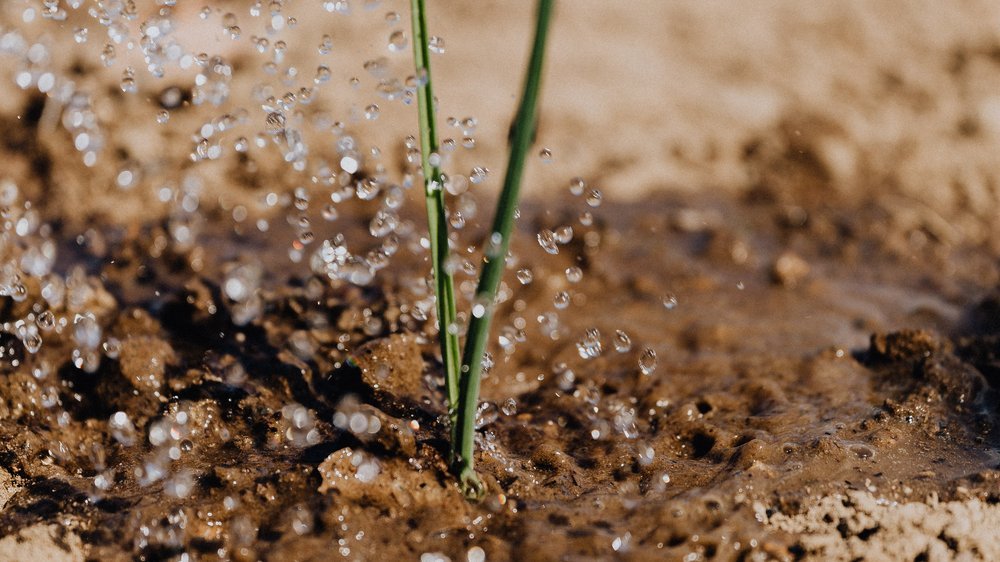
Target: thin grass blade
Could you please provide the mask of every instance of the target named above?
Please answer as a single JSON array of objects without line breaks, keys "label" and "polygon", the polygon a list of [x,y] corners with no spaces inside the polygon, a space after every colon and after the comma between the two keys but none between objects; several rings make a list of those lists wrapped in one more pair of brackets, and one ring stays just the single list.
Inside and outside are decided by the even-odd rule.
[{"label": "thin grass blade", "polygon": [[538,0],[535,34],[521,100],[512,128],[510,154],[504,182],[499,198],[490,237],[487,243],[483,267],[478,285],[462,360],[459,387],[457,441],[453,440],[455,470],[466,495],[473,498],[482,496],[484,489],[474,470],[475,417],[477,412],[483,356],[486,349],[493,313],[493,306],[505,266],[505,258],[509,248],[526,156],[533,142],[536,124],[546,41],[554,4],[553,0]]},{"label": "thin grass blade", "polygon": [[439,339],[444,367],[449,416],[451,421],[453,443],[455,439],[457,423],[458,384],[461,355],[459,340],[456,328],[456,302],[453,276],[447,266],[450,251],[442,170],[430,163],[430,156],[439,151],[434,105],[433,84],[430,63],[424,0],[411,0],[411,12],[415,67],[418,84],[417,99],[419,118],[419,135],[421,146],[421,160],[424,183],[433,274],[435,282],[436,306],[439,328]]}]

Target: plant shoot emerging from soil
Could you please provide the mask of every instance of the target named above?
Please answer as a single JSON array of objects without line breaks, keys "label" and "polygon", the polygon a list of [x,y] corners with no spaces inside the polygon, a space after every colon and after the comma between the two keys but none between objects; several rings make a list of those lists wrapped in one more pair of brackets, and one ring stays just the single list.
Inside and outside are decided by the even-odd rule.
[{"label": "plant shoot emerging from soil", "polygon": [[457,424],[456,407],[458,400],[460,352],[456,320],[456,303],[453,276],[447,265],[450,253],[445,203],[444,178],[439,166],[440,159],[434,105],[434,98],[424,4],[424,0],[411,0],[414,58],[417,81],[417,96],[421,153],[421,168],[423,174],[433,274],[435,282],[436,304],[439,329],[439,339],[445,372],[445,383],[452,437],[454,443]]},{"label": "plant shoot emerging from soil", "polygon": [[505,178],[485,254],[483,267],[476,293],[462,361],[460,384],[460,402],[458,406],[459,429],[457,443],[452,446],[458,448],[459,476],[466,493],[482,493],[482,486],[475,474],[473,466],[475,413],[477,408],[482,364],[496,297],[508,253],[526,157],[534,138],[537,121],[537,113],[546,39],[553,8],[553,0],[540,0],[538,4],[535,35],[520,104],[512,127],[510,155]]},{"label": "plant shoot emerging from soil", "polygon": [[[504,182],[483,257],[483,265],[473,303],[470,322],[458,377],[457,336],[452,330],[456,316],[453,280],[447,271],[448,239],[444,205],[443,181],[440,170],[430,160],[436,156],[437,144],[425,17],[423,0],[411,0],[415,63],[418,82],[418,101],[422,160],[439,319],[441,351],[445,369],[449,416],[451,423],[451,463],[465,494],[471,498],[481,497],[485,491],[474,469],[475,422],[483,363],[496,298],[509,249],[525,160],[534,139],[546,39],[553,8],[553,0],[539,0],[537,9],[535,34],[521,99],[511,130],[511,148]],[[455,387],[456,377],[458,382],[457,395]]]}]

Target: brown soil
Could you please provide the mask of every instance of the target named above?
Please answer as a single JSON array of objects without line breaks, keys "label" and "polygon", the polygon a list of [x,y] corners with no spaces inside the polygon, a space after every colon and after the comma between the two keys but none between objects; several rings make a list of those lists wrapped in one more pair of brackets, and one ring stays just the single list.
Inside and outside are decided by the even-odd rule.
[{"label": "brown soil", "polygon": [[[265,124],[252,88],[262,73],[249,45],[249,17],[240,43],[197,32],[197,10],[178,6],[179,36],[234,63],[230,100],[220,108],[192,104],[191,74],[175,70],[159,82],[143,74],[136,94],[121,94],[121,71],[142,57],[126,53],[108,70],[98,62],[106,31],[80,8],[64,23],[26,20],[22,2],[0,5],[2,159],[3,221],[2,265],[18,269],[24,292],[0,297],[0,560],[143,560],[546,560],[990,560],[1000,558],[1000,440],[995,431],[1000,370],[1000,178],[987,165],[1000,146],[995,94],[1000,33],[974,3],[920,10],[774,2],[762,7],[648,2],[618,9],[605,2],[565,3],[557,23],[540,142],[555,152],[553,165],[533,161],[505,292],[496,320],[492,368],[484,380],[477,466],[490,491],[480,504],[465,501],[445,465],[448,436],[428,288],[421,197],[403,188],[398,250],[371,283],[359,285],[310,272],[312,249],[340,233],[359,256],[383,242],[369,232],[377,201],[344,200],[333,222],[319,218],[332,189],[283,162],[275,145],[236,155],[230,131],[222,159],[191,163],[201,125],[236,107],[252,108],[243,127],[251,139]],[[481,62],[502,55],[521,61],[529,13],[496,4],[474,9],[456,3],[433,21],[449,43],[440,59],[442,105],[479,117],[476,150],[459,149],[448,163],[457,170],[484,164],[493,170],[484,189],[451,202],[472,212],[459,238],[458,287],[468,294],[504,152],[503,140],[519,65]],[[388,3],[344,17],[302,7],[290,55],[312,80],[319,34],[331,32],[336,45],[333,86],[302,111],[356,112],[375,99],[370,76],[357,91],[343,88],[395,27],[384,24]],[[46,66],[91,94],[105,144],[96,165],[86,167],[62,121],[65,101],[32,87],[13,87],[22,67],[10,34],[51,45]],[[407,172],[402,138],[413,130],[412,107],[381,101],[378,121],[348,120],[347,131],[382,150],[351,181]],[[338,160],[329,124],[306,131],[312,158]],[[538,231],[572,224],[573,238],[550,255],[535,241]],[[26,350],[23,319],[42,326],[46,309],[56,318],[36,353]],[[167,85],[181,86],[184,102],[163,125],[154,121]],[[596,208],[564,187],[578,173],[605,192]],[[50,273],[31,274],[32,252],[47,240],[58,252]],[[584,360],[577,343],[596,328],[603,352]],[[86,45],[73,44],[73,28],[91,25]],[[246,297],[226,282],[257,278]],[[136,170],[137,184],[120,190],[122,169]],[[647,348],[658,358],[651,374],[639,367]],[[64,283],[67,299],[51,299],[53,277]],[[303,245],[301,217],[310,218],[312,243]],[[616,330],[629,334],[630,348],[616,351]],[[514,274],[529,268],[534,280],[522,285]],[[567,309],[552,301],[567,290]]]}]

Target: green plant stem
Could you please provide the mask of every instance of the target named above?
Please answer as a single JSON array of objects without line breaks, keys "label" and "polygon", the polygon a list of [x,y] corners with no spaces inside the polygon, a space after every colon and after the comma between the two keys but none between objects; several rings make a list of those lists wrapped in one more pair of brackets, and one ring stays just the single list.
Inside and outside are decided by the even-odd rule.
[{"label": "green plant stem", "polygon": [[474,470],[475,419],[477,411],[483,357],[487,345],[495,300],[505,267],[505,260],[509,247],[522,177],[527,154],[533,142],[542,74],[545,45],[553,8],[553,0],[538,0],[535,35],[522,96],[512,129],[510,154],[504,182],[499,198],[490,238],[487,242],[482,271],[476,291],[473,312],[464,349],[459,387],[458,422],[457,441],[453,441],[453,447],[458,450],[453,467],[467,496],[475,498],[483,494],[483,487]]},{"label": "green plant stem", "polygon": [[434,104],[425,13],[424,0],[411,0],[411,13],[413,33],[414,58],[418,85],[417,94],[422,173],[423,173],[433,274],[435,282],[436,304],[439,329],[439,339],[445,373],[446,390],[453,442],[457,424],[458,385],[460,361],[460,351],[458,333],[453,329],[456,325],[456,302],[453,275],[448,269],[449,240],[446,216],[443,175],[438,166],[431,165],[430,155],[438,152],[438,140],[434,110]]}]

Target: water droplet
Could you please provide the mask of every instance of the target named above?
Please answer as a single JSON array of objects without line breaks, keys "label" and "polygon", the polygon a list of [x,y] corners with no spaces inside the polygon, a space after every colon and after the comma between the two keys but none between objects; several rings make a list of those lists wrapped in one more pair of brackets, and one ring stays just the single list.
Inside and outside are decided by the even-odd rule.
[{"label": "water droplet", "polygon": [[632,536],[630,532],[626,532],[624,535],[616,537],[612,542],[612,547],[614,551],[619,552],[628,552]]},{"label": "water droplet", "polygon": [[[319,433],[316,429],[316,417],[312,411],[298,403],[290,403],[281,408],[282,424],[285,428],[284,435],[285,439],[295,447],[304,447],[318,443],[320,439]],[[301,332],[296,332],[291,335],[293,340]],[[294,352],[295,342],[290,340]]]},{"label": "water droplet", "polygon": [[457,196],[467,192],[469,188],[469,180],[463,175],[458,174],[449,176],[445,184],[445,188],[449,194]]},{"label": "water droplet", "polygon": [[331,36],[324,34],[322,38],[321,42],[318,48],[318,53],[321,55],[325,55],[329,54],[332,50],[333,46],[333,41]]},{"label": "water droplet", "polygon": [[129,67],[123,71],[123,73],[120,85],[122,92],[127,93],[133,93],[137,91],[133,68]]},{"label": "water droplet", "polygon": [[174,109],[180,107],[183,102],[184,95],[181,89],[175,86],[166,88],[159,94],[159,103],[163,109]]},{"label": "water droplet", "polygon": [[467,551],[466,557],[468,562],[486,562],[486,554],[484,550],[480,547],[474,546]]},{"label": "water droplet", "polygon": [[501,410],[504,415],[511,416],[517,414],[517,401],[511,397],[507,397],[503,402],[501,406]]},{"label": "water droplet", "polygon": [[462,129],[464,135],[471,135],[476,129],[478,122],[475,117],[467,117],[455,123]]},{"label": "water droplet", "polygon": [[602,201],[602,192],[597,189],[593,189],[587,194],[586,201],[587,205],[594,208],[599,207]]},{"label": "water droplet", "polygon": [[107,43],[104,47],[101,53],[100,57],[103,63],[107,68],[113,65],[115,61],[116,55],[114,46],[110,43]]},{"label": "water droplet", "polygon": [[[356,184],[355,188],[355,192],[358,198],[362,200],[369,201],[374,199],[378,195],[381,190],[381,184],[373,178],[365,178]],[[356,163],[353,165],[356,167]]]},{"label": "water droplet", "polygon": [[378,211],[369,224],[369,231],[372,236],[378,238],[384,237],[398,228],[399,224],[399,218],[395,213],[383,209]]},{"label": "water droplet", "polygon": [[121,348],[121,341],[114,337],[109,337],[103,344],[102,346],[106,356],[111,359],[116,359],[120,356]]},{"label": "water droplet", "polygon": [[539,245],[549,254],[555,255],[559,253],[556,237],[554,232],[548,229],[544,229],[538,233],[537,238]]},{"label": "water droplet", "polygon": [[327,205],[322,209],[321,214],[322,218],[327,221],[332,221],[338,219],[338,212],[335,206],[332,203]]},{"label": "water droplet", "polygon": [[359,168],[359,163],[357,159],[351,156],[343,156],[340,161],[340,168],[349,174],[353,174],[357,172]]},{"label": "water droplet", "polygon": [[158,124],[164,124],[168,122],[170,117],[170,112],[164,109],[158,111],[156,116],[156,120]]},{"label": "water droplet", "polygon": [[119,171],[118,175],[116,177],[116,183],[119,188],[123,190],[128,190],[135,186],[138,181],[138,174],[136,168],[129,166]]},{"label": "water droplet", "polygon": [[392,52],[402,52],[408,47],[408,39],[405,33],[401,30],[396,30],[390,34],[388,42],[388,49]]},{"label": "water droplet", "polygon": [[584,179],[580,177],[575,177],[570,180],[569,189],[570,193],[574,196],[579,196],[583,194],[586,187],[586,183]]},{"label": "water droplet", "polygon": [[556,242],[562,245],[567,244],[572,241],[573,235],[573,230],[571,226],[566,225],[557,228],[554,232],[554,238]]},{"label": "water droplet", "polygon": [[38,352],[43,342],[40,334],[38,334],[37,330],[31,330],[23,335],[23,341],[25,348],[29,353],[33,354]]},{"label": "water droplet", "polygon": [[547,148],[542,148],[539,152],[539,156],[543,163],[551,163],[553,159],[553,154],[551,150]]},{"label": "water droplet", "polygon": [[45,93],[49,92],[54,88],[55,84],[55,75],[50,72],[45,72],[39,77],[37,85],[40,92]]},{"label": "water droplet", "polygon": [[860,460],[870,460],[874,458],[875,452],[872,448],[865,444],[861,443],[856,443],[849,446],[848,449],[857,456]]},{"label": "water droplet", "polygon": [[665,309],[669,310],[673,310],[677,307],[678,303],[677,297],[673,293],[669,293],[662,298],[662,303]]},{"label": "water droplet", "polygon": [[577,283],[581,281],[583,277],[583,272],[581,268],[576,266],[571,266],[565,270],[565,274],[567,279],[570,283]]},{"label": "water droplet", "polygon": [[236,15],[232,13],[226,13],[222,19],[222,24],[224,32],[232,39],[235,40],[239,38],[241,31],[238,25],[238,21]]},{"label": "water droplet", "polygon": [[272,112],[267,115],[265,122],[265,131],[271,135],[277,135],[284,132],[286,120],[284,115],[278,112]]},{"label": "water droplet", "polygon": [[530,269],[523,268],[517,271],[516,276],[518,280],[522,285],[526,285],[532,282],[533,278],[533,275]]},{"label": "water droplet", "polygon": [[111,433],[115,440],[125,446],[132,446],[136,441],[136,431],[128,415],[124,411],[119,411],[111,415],[108,423]]},{"label": "water droplet", "polygon": [[39,328],[44,331],[51,331],[55,326],[55,317],[52,311],[48,310],[45,310],[36,317],[36,323]]},{"label": "water droplet", "polygon": [[314,515],[304,504],[299,504],[292,507],[289,511],[289,518],[293,532],[297,535],[301,536],[307,534],[312,531],[314,523]]},{"label": "water droplet", "polygon": [[73,337],[76,342],[81,348],[88,349],[96,349],[100,343],[101,337],[101,328],[92,314],[76,314],[74,321],[74,328]]},{"label": "water droplet", "polygon": [[472,305],[471,312],[472,316],[476,318],[482,318],[489,313],[493,303],[486,296],[477,296]]},{"label": "water droplet", "polygon": [[260,266],[253,264],[239,264],[229,270],[224,279],[222,287],[224,295],[229,299],[237,303],[241,303],[247,301],[258,289],[263,272]]},{"label": "water droplet", "polygon": [[576,343],[579,356],[584,359],[593,359],[600,356],[603,350],[602,343],[600,339],[600,331],[596,328],[589,328],[582,339]]},{"label": "water droplet", "polygon": [[324,65],[321,65],[317,67],[315,76],[313,80],[315,84],[321,84],[325,83],[329,81],[331,77],[331,73],[330,68]]},{"label": "water droplet", "polygon": [[616,330],[614,340],[614,346],[616,351],[620,353],[625,353],[631,350],[632,344],[631,339],[627,333],[621,330]]},{"label": "water droplet", "polygon": [[436,54],[443,54],[445,51],[445,43],[442,37],[436,36],[431,36],[428,43],[428,47],[430,51]]},{"label": "water droplet", "polygon": [[641,353],[638,360],[639,368],[642,374],[647,376],[652,374],[655,370],[657,365],[657,356],[655,351],[651,348],[646,347]]},{"label": "water droplet", "polygon": [[[379,57],[379,58],[367,60],[362,67],[375,78],[383,78],[387,76],[389,61],[384,57]],[[354,78],[352,82],[358,79]]]},{"label": "water droplet", "polygon": [[553,303],[556,309],[565,309],[569,306],[570,302],[570,294],[566,291],[560,291],[554,296]]},{"label": "water droplet", "polygon": [[380,111],[379,106],[375,104],[370,104],[365,108],[364,115],[367,120],[374,120],[378,119]]},{"label": "water droplet", "polygon": [[471,169],[470,178],[471,183],[475,184],[479,184],[486,180],[489,174],[489,170],[487,168],[478,166]]}]

